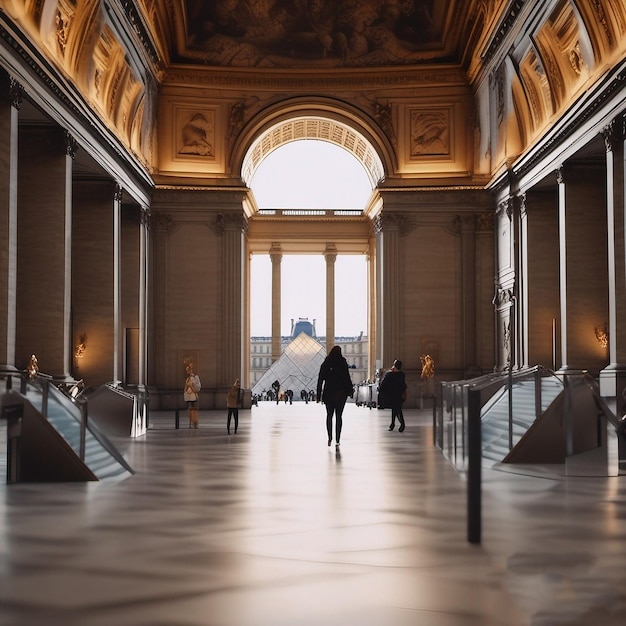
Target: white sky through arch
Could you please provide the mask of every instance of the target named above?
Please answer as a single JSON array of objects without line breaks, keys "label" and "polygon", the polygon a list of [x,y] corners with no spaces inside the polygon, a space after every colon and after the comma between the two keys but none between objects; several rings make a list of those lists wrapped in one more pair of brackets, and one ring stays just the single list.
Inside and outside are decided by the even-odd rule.
[{"label": "white sky through arch", "polygon": [[[259,208],[346,209],[364,209],[372,191],[368,176],[360,162],[349,152],[331,143],[317,140],[303,140],[285,144],[267,156],[258,167],[250,184]],[[326,335],[325,279],[326,275],[324,256],[320,255],[284,255],[281,264],[282,291],[281,300],[281,335],[289,335],[292,321],[301,317],[316,321],[316,330],[319,335]],[[362,332],[367,335],[367,263],[364,255],[338,255],[335,265],[335,336],[355,336]],[[251,336],[271,336],[271,262],[268,255],[254,254],[251,263]]]}]

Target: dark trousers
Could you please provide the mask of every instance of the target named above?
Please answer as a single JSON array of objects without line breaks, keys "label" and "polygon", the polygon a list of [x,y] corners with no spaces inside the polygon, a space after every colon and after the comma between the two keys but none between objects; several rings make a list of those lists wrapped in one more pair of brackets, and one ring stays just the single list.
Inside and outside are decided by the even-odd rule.
[{"label": "dark trousers", "polygon": [[405,421],[403,415],[402,408],[402,404],[392,406],[391,411],[391,425],[394,427],[396,416],[401,426],[405,426]]},{"label": "dark trousers", "polygon": [[346,397],[344,399],[331,402],[329,401],[325,402],[326,410],[326,424],[328,439],[332,441],[333,414],[336,419],[336,423],[335,427],[336,435],[335,439],[337,444],[339,443],[342,429],[342,416],[346,401]]},{"label": "dark trousers", "polygon": [[237,433],[238,425],[238,408],[228,408],[227,425],[227,430],[230,434],[231,418],[234,418],[234,432]]}]

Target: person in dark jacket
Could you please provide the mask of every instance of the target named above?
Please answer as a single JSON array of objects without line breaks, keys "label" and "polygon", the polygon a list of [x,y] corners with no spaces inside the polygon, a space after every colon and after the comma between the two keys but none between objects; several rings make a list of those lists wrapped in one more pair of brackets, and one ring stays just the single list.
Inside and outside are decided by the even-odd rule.
[{"label": "person in dark jacket", "polygon": [[340,346],[334,346],[323,362],[320,368],[317,385],[317,402],[322,401],[326,407],[326,425],[328,437],[328,446],[332,444],[333,416],[336,418],[335,433],[336,446],[339,447],[342,428],[342,416],[346,401],[348,396],[353,397],[354,392],[347,361],[342,355]]},{"label": "person in dark jacket", "polygon": [[389,427],[389,431],[394,430],[396,416],[400,424],[399,432],[405,431],[405,422],[402,409],[402,405],[406,397],[407,386],[405,380],[405,374],[402,370],[402,361],[395,360],[392,367],[384,376],[379,385],[379,395],[382,395],[385,399],[386,406],[391,407],[391,423]]}]

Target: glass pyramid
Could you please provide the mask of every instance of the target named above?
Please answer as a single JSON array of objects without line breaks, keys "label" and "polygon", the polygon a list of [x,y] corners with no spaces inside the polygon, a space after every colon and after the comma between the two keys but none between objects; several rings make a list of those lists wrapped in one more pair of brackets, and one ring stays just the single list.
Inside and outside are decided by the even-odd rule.
[{"label": "glass pyramid", "polygon": [[302,331],[298,336],[287,345],[279,359],[272,364],[251,390],[252,394],[264,397],[266,392],[272,389],[272,383],[277,379],[280,384],[280,393],[289,389],[293,390],[293,400],[300,400],[302,390],[315,391],[320,367],[326,356],[326,350],[318,341]]}]

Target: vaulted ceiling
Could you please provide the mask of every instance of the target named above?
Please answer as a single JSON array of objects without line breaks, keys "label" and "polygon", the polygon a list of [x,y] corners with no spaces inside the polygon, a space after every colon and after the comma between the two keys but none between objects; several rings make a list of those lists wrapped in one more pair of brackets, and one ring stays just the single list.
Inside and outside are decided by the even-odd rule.
[{"label": "vaulted ceiling", "polygon": [[301,68],[358,67],[362,68],[444,61],[459,61],[463,53],[470,11],[476,4],[474,0],[217,0],[210,2],[203,0],[183,0],[178,9],[184,26],[177,28],[176,50],[172,52],[172,61],[226,67]]}]

